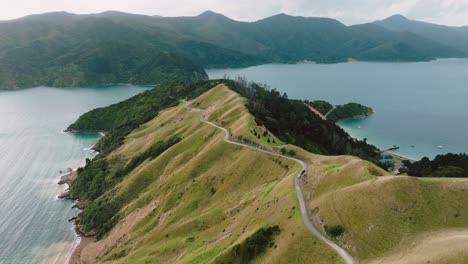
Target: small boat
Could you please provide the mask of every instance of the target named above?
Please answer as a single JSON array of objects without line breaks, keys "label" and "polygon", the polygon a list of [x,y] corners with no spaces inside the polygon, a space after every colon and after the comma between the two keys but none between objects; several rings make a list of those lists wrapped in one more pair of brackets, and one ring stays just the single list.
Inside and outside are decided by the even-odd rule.
[{"label": "small boat", "polygon": [[410,145],[410,147],[414,148],[416,146],[414,145]]},{"label": "small boat", "polygon": [[443,146],[437,146],[438,149],[443,149]]}]

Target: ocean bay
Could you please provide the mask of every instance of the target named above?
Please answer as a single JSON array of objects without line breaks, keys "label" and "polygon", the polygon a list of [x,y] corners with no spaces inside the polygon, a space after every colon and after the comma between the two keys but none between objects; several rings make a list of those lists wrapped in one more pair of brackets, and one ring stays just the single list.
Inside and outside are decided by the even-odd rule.
[{"label": "ocean bay", "polygon": [[304,63],[288,65],[272,64],[239,69],[216,69],[207,71],[211,79],[221,78],[225,75],[230,77],[243,76],[250,80],[267,84],[273,88],[277,88],[281,93],[286,92],[290,98],[314,100],[323,99],[335,104],[343,104],[351,101],[361,103],[373,108],[376,113],[368,118],[341,122],[340,126],[357,138],[367,138],[368,142],[384,149],[397,144],[401,147],[396,153],[414,158],[433,157],[438,154],[468,152],[468,120],[466,116],[468,109],[467,99],[468,95],[468,59],[445,59],[428,62],[408,63],[389,63],[355,62],[325,65],[310,63]]}]

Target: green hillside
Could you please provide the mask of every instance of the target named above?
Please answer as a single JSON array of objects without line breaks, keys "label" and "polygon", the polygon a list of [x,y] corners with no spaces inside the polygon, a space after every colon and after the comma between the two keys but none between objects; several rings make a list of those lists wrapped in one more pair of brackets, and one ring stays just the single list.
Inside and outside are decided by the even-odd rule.
[{"label": "green hillside", "polygon": [[[314,115],[302,101],[292,100],[274,90],[267,90],[255,84],[244,85],[241,78],[236,84],[232,81],[207,81],[195,84],[169,83],[158,89],[168,91],[195,91],[186,96],[192,107],[207,109],[203,112],[187,108],[184,104],[162,104],[166,93],[159,91],[159,97],[147,96],[148,102],[137,96],[119,104],[97,110],[110,120],[110,135],[124,123],[135,122],[133,129],[122,135],[120,143],[87,163],[71,186],[71,195],[80,198],[79,206],[84,207],[78,223],[81,231],[88,235],[96,235],[74,253],[74,263],[308,263],[343,263],[342,259],[320,240],[309,232],[303,224],[297,201],[294,180],[301,167],[291,160],[266,154],[253,149],[225,142],[223,130],[203,122],[203,118],[227,129],[231,139],[277,153],[287,153],[307,163],[308,167],[300,183],[307,204],[309,217],[318,229],[351,253],[359,263],[425,263],[429,260],[438,263],[457,263],[467,259],[466,248],[468,244],[468,219],[465,215],[467,181],[463,179],[443,178],[418,178],[403,176],[386,176],[386,172],[370,162],[349,156],[320,156],[288,143],[295,143],[306,148],[322,149],[332,153],[338,151],[333,144],[327,145],[320,133],[329,133],[337,126]],[[150,114],[154,118],[129,120],[126,112],[118,110],[125,108],[134,113],[152,108],[160,109]],[[302,138],[297,133],[307,121],[326,130],[316,130]],[[353,146],[365,152],[366,142]],[[99,118],[88,113],[82,117]],[[293,114],[306,119],[292,119]],[[445,243],[454,244],[448,250]],[[171,99],[182,98],[179,94]]]},{"label": "green hillside", "polygon": [[463,51],[468,52],[468,27],[453,27],[447,26],[412,20],[400,15],[395,15],[383,20],[375,21],[374,24],[381,26],[396,32],[409,32],[417,34],[423,37]]},{"label": "green hillside", "polygon": [[191,98],[201,94],[217,84],[223,82],[231,89],[247,99],[247,106],[255,122],[272,132],[272,136],[259,129],[249,129],[253,135],[263,140],[265,144],[273,144],[283,142],[297,145],[317,154],[337,155],[344,154],[354,155],[378,163],[380,156],[377,148],[364,142],[353,139],[342,129],[334,123],[325,121],[310,111],[302,101],[289,99],[275,90],[268,90],[254,83],[249,84],[244,80],[240,79],[236,81],[228,80],[215,80],[189,84],[178,82],[167,82],[151,90],[117,104],[103,108],[93,110],[83,115],[73,124],[67,130],[77,131],[111,132],[94,147],[104,153],[111,151],[121,144],[124,137],[134,129],[154,117],[160,110],[177,104],[180,99]]},{"label": "green hillside", "polygon": [[314,164],[316,169],[305,177],[302,183],[305,192],[310,194],[309,208],[314,214],[315,222],[327,226],[339,225],[345,230],[343,235],[339,236],[337,240],[341,245],[351,249],[353,255],[363,263],[466,263],[467,253],[465,249],[468,244],[468,217],[464,213],[467,209],[466,201],[468,197],[466,191],[468,184],[467,179],[441,178],[419,178],[404,176],[385,176],[385,172],[368,163],[353,157],[344,156],[338,157],[321,157],[304,154],[303,158]]},{"label": "green hillside", "polygon": [[143,84],[154,84],[169,79],[175,79],[187,81],[206,79],[207,75],[202,68],[184,57],[164,50],[147,42],[147,36],[141,32],[113,22],[107,19],[91,17],[86,18],[64,13],[54,13],[45,15],[34,16],[12,21],[0,23],[0,33],[3,37],[0,41],[0,88],[19,88],[43,85],[61,87],[66,87],[122,83]]},{"label": "green hillside", "polygon": [[162,110],[169,107],[177,105],[181,99],[187,99],[198,96],[219,83],[219,81],[206,81],[202,83],[194,83],[190,84],[174,81],[167,81],[153,89],[142,93],[122,102],[106,107],[93,110],[83,115],[74,123],[69,126],[67,130],[73,132],[109,132],[106,137],[99,141],[95,147],[95,149],[100,151],[102,154],[106,154],[122,144],[124,137],[137,127],[153,118]]},{"label": "green hillside", "polygon": [[[341,259],[318,239],[311,235],[302,223],[294,192],[294,177],[300,168],[295,162],[224,142],[222,131],[200,121],[201,114],[179,105],[159,112],[158,116],[141,126],[125,137],[124,144],[108,155],[98,157],[81,170],[77,180],[71,186],[71,192],[81,197],[80,204],[86,207],[80,217],[81,230],[90,234],[97,233],[99,240],[92,242],[80,249],[77,263],[250,263],[283,263],[289,261],[304,263],[313,258],[318,263],[343,263]],[[250,128],[261,130],[261,126],[248,122],[252,118],[243,104],[244,100],[225,86],[219,85],[192,101],[196,104],[210,109],[209,118],[218,124],[232,127],[233,138],[250,137]],[[117,172],[127,167],[133,168],[122,175]],[[180,138],[170,144],[161,143],[171,141],[175,137]],[[261,143],[260,139],[252,137],[254,142]],[[97,196],[95,190],[102,190]]]}]

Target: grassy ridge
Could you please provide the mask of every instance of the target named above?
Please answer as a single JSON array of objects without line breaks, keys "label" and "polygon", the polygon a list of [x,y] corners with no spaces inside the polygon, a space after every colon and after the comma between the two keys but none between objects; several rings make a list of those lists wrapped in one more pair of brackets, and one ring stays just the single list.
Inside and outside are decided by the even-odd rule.
[{"label": "grassy ridge", "polygon": [[207,81],[188,84],[175,81],[168,81],[151,90],[142,93],[119,103],[106,107],[95,109],[83,115],[74,123],[69,126],[68,130],[77,132],[84,131],[90,131],[99,132],[104,131],[109,133],[96,144],[95,148],[104,154],[108,153],[122,144],[123,140],[132,130],[154,118],[160,111],[166,108],[177,105],[179,101],[184,98],[190,98],[198,96],[219,83],[219,81]]},{"label": "grassy ridge", "polygon": [[[314,258],[319,263],[342,263],[339,257],[309,233],[302,223],[296,204],[293,181],[295,175],[300,168],[293,162],[223,142],[224,132],[200,121],[200,114],[179,106],[163,110],[154,119],[140,126],[125,138],[124,144],[106,157],[106,161],[119,160],[129,160],[143,155],[157,142],[165,142],[178,135],[182,140],[153,159],[148,159],[131,170],[115,187],[96,199],[96,204],[112,207],[113,201],[130,193],[134,193],[113,219],[116,226],[100,240],[82,251],[82,261],[93,262],[97,256],[92,253],[101,248],[99,262],[136,263],[169,262],[174,263],[221,263],[227,261],[239,262],[246,259],[263,263],[282,263],[288,259],[300,263]],[[210,96],[205,95],[194,100],[209,109],[217,123],[233,124],[234,117],[247,112],[241,100],[232,100],[231,107],[224,108],[226,115],[215,115],[217,107],[225,106],[222,101],[236,94],[225,87],[221,89],[210,90]],[[242,122],[243,129],[237,131],[241,136],[244,130],[249,133],[248,122]],[[232,254],[240,251],[241,255]]]}]

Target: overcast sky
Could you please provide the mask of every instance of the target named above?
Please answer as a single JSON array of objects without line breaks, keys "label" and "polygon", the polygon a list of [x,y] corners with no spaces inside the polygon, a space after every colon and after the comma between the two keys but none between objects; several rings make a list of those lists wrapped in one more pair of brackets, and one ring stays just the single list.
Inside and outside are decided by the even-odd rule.
[{"label": "overcast sky", "polygon": [[327,0],[0,0],[0,20],[16,18],[27,15],[55,11],[65,11],[73,13],[95,13],[110,10],[117,10],[126,12],[151,15],[174,16],[187,16],[196,15],[206,10],[212,10],[223,14],[236,20],[253,21],[275,14],[282,13],[293,15],[330,17],[337,19],[346,24],[362,23],[384,18],[394,14],[402,14],[414,19],[442,24],[455,25],[468,25],[468,0]]}]

